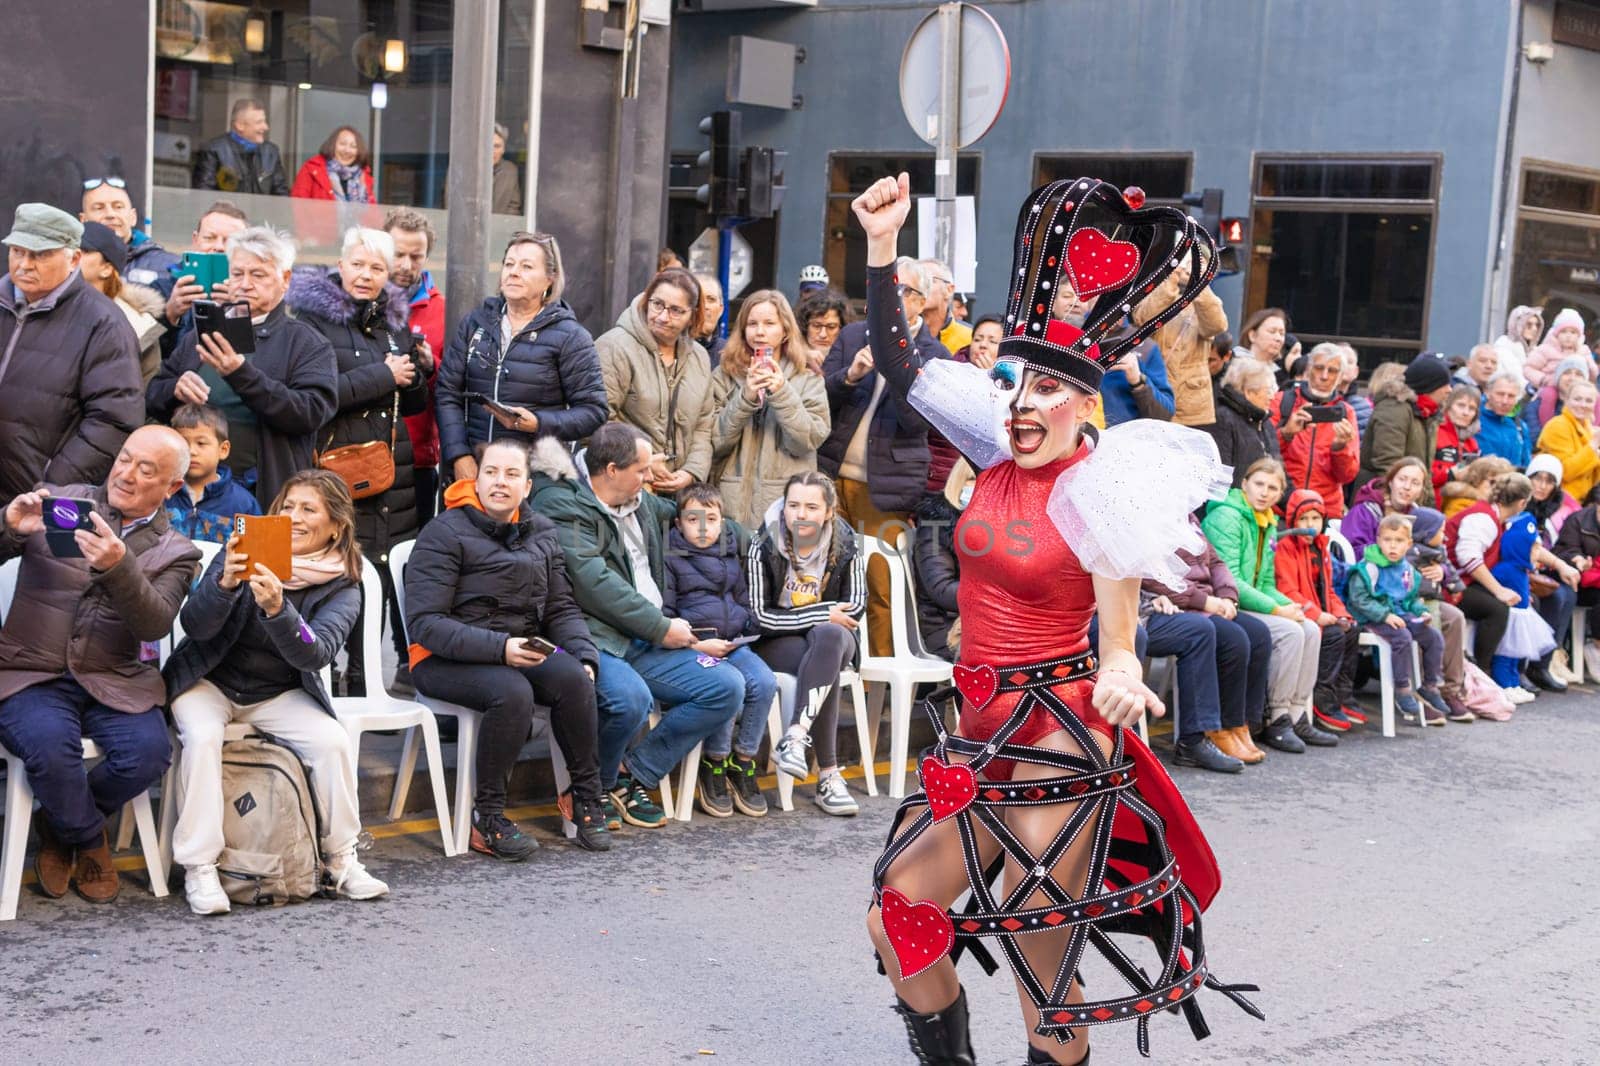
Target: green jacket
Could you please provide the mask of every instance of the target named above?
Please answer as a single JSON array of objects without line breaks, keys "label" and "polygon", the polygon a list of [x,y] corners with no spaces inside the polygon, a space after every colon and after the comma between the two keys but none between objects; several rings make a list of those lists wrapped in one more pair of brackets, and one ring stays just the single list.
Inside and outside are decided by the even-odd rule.
[{"label": "green jacket", "polygon": [[[633,563],[609,513],[603,508],[560,441],[542,437],[534,449],[531,506],[556,525],[575,599],[600,650],[622,657],[634,638],[660,646],[671,620],[635,588]],[[674,503],[644,492],[637,516],[644,534],[651,573],[658,587],[665,590],[664,533],[677,512]]]},{"label": "green jacket", "polygon": [[1239,488],[1231,490],[1225,499],[1210,506],[1202,522],[1203,533],[1237,582],[1240,609],[1269,615],[1276,607],[1291,605],[1291,600],[1276,588],[1274,558],[1277,520],[1275,515],[1264,531],[1257,523],[1255,515]]},{"label": "green jacket", "polygon": [[[1361,439],[1361,462],[1354,488],[1359,489],[1368,481],[1384,475],[1394,463],[1407,456],[1418,458],[1429,471],[1435,455],[1437,427],[1442,417],[1442,411],[1425,420],[1416,409],[1416,394],[1398,380],[1391,387],[1371,396],[1373,411]],[[1432,479],[1425,477],[1423,493],[1417,504],[1429,507],[1435,506]]]},{"label": "green jacket", "polygon": [[[1409,620],[1427,617],[1429,612],[1420,597],[1421,581],[1409,562],[1403,559],[1397,563],[1390,561],[1375,543],[1365,549],[1361,563],[1349,569],[1345,600],[1354,618],[1361,624],[1379,625],[1391,612]],[[1401,568],[1396,580],[1385,580],[1385,571]],[[1409,576],[1403,572],[1408,568],[1414,570]],[[1409,589],[1403,592],[1400,587],[1409,584]]]}]

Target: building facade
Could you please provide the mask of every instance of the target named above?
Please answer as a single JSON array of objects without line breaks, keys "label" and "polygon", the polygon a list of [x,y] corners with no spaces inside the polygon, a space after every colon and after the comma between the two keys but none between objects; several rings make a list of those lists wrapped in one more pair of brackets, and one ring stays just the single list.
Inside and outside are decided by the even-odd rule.
[{"label": "building facade", "polygon": [[[1261,306],[1284,306],[1301,341],[1348,338],[1369,365],[1432,348],[1456,354],[1502,330],[1508,304],[1576,305],[1591,325],[1600,314],[1600,142],[1586,135],[1600,83],[1600,37],[1581,45],[1585,15],[1600,21],[1600,9],[1572,0],[1352,0],[1339,4],[1292,4],[1263,0],[1202,4],[1173,0],[1024,0],[984,4],[1009,41],[1011,76],[1005,110],[986,136],[960,154],[957,194],[975,197],[977,261],[975,311],[999,310],[1017,205],[1037,183],[1086,173],[1143,187],[1153,202],[1179,202],[1184,192],[1211,186],[1225,190],[1223,214],[1247,221],[1239,272],[1216,283],[1234,323]],[[797,110],[742,106],[744,141],[787,150],[787,196],[765,247],[774,275],[790,290],[803,265],[821,262],[850,296],[862,295],[864,248],[847,209],[850,198],[874,178],[907,168],[917,194],[933,194],[933,152],[904,119],[896,83],[902,48],[931,3],[822,1],[812,8],[781,6],[680,15],[674,31],[670,141],[675,161],[701,149],[698,118],[725,102],[730,37],[747,36],[787,42],[804,50],[796,72]],[[685,232],[692,206],[679,191],[669,207],[669,233]],[[1523,46],[1553,41],[1553,55],[1528,60]],[[906,252],[918,250],[914,226],[907,226]]]}]

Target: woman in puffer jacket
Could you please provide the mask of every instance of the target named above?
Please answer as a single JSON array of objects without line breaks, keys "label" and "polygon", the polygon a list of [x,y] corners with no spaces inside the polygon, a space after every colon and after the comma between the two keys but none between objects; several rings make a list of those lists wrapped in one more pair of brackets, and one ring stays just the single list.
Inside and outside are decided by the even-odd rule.
[{"label": "woman in puffer jacket", "polygon": [[1524,369],[1530,353],[1537,347],[1544,324],[1542,307],[1520,305],[1512,308],[1508,316],[1506,332],[1493,343],[1499,357],[1498,372],[1514,374],[1521,388],[1528,387]]}]

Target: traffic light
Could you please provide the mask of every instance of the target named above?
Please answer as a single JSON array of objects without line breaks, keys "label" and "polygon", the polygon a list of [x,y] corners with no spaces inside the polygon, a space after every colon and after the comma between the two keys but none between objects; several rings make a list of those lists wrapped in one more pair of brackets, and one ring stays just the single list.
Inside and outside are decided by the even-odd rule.
[{"label": "traffic light", "polygon": [[1219,244],[1234,245],[1242,245],[1246,243],[1245,228],[1245,220],[1237,217],[1222,219],[1217,237]]},{"label": "traffic light", "polygon": [[1186,205],[1199,208],[1198,222],[1213,238],[1220,247],[1225,241],[1221,230],[1223,199],[1223,190],[1219,188],[1210,187],[1202,189],[1199,193],[1185,193],[1182,199]]},{"label": "traffic light", "polygon": [[784,168],[787,152],[764,147],[753,147],[745,150],[741,168],[741,182],[739,216],[748,219],[769,218],[781,208],[786,187],[784,181]]},{"label": "traffic light", "polygon": [[739,171],[738,144],[741,134],[740,114],[729,110],[718,110],[703,118],[699,124],[699,130],[710,138],[710,147],[699,155],[697,164],[707,176],[707,181],[696,190],[696,199],[717,217],[731,217],[738,213],[739,205]]}]

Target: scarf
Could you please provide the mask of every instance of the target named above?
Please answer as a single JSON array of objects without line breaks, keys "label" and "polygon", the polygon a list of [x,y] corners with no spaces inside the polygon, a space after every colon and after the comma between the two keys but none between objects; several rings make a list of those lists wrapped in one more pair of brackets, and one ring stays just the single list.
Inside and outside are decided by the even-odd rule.
[{"label": "scarf", "polygon": [[1415,405],[1421,417],[1426,420],[1433,417],[1440,409],[1440,404],[1427,394],[1416,397]]},{"label": "scarf", "polygon": [[234,131],[230,130],[228,135],[240,149],[243,153],[252,154],[259,150],[260,145],[255,142],[243,137]]},{"label": "scarf", "polygon": [[1536,498],[1530,498],[1526,507],[1526,512],[1532,515],[1541,528],[1551,519],[1564,503],[1565,493],[1559,483],[1546,499],[1542,501]]},{"label": "scarf", "polygon": [[292,561],[292,577],[283,583],[283,588],[288,591],[296,591],[327,583],[338,578],[347,576],[343,558],[330,547],[312,555],[294,555]]},{"label": "scarf", "polygon": [[332,184],[335,200],[354,203],[367,203],[368,199],[362,168],[357,165],[345,165],[330,157],[325,157],[327,170]]}]

